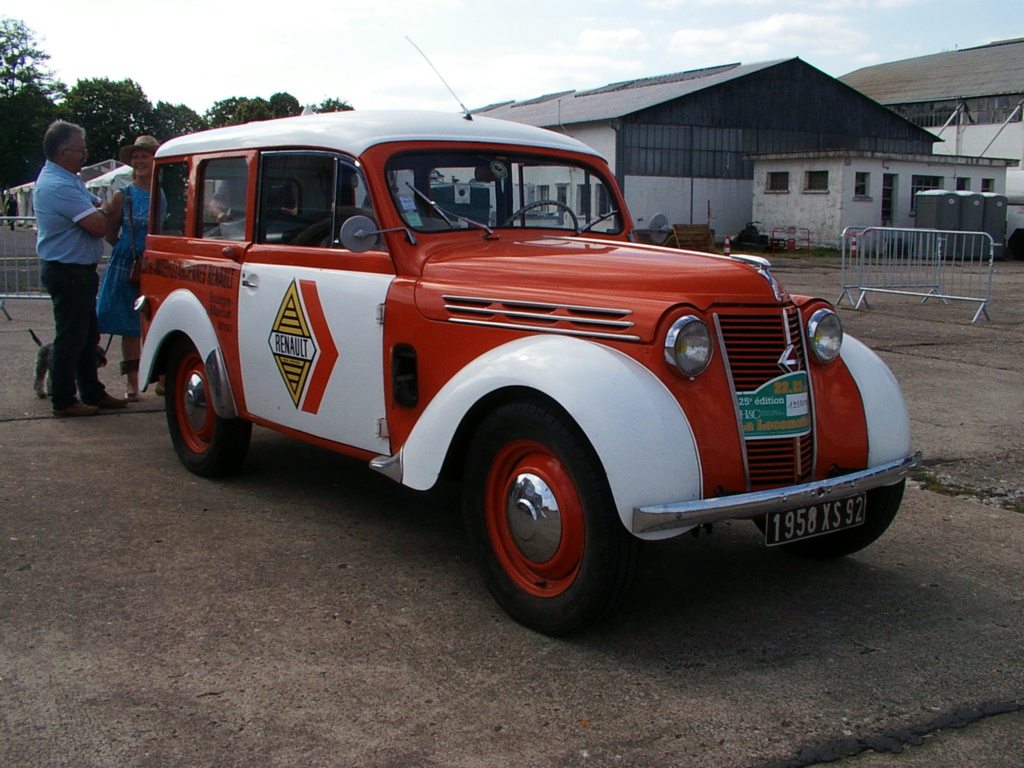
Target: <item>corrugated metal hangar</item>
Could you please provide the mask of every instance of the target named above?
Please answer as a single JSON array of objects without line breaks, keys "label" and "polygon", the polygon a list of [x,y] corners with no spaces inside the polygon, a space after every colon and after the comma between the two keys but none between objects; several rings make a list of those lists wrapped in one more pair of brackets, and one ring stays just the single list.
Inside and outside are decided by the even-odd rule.
[{"label": "corrugated metal hangar", "polygon": [[495,104],[475,113],[563,131],[598,149],[610,160],[634,214],[645,217],[660,210],[674,223],[709,224],[720,235],[739,231],[751,216],[754,170],[753,154],[834,149],[917,154],[929,154],[935,136],[798,58],[745,65],[735,64],[618,83],[587,91],[569,91],[518,102]]}]

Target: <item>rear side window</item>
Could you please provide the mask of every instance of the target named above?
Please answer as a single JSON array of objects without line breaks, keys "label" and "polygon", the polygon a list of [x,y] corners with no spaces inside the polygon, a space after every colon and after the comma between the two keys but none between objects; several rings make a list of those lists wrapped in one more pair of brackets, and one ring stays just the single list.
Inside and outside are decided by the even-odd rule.
[{"label": "rear side window", "polygon": [[203,238],[241,241],[246,239],[247,204],[248,194],[248,167],[245,158],[221,158],[207,161],[201,165],[199,178],[200,190],[199,209],[201,213],[199,236]]},{"label": "rear side window", "polygon": [[160,166],[157,175],[157,188],[162,192],[162,196],[166,206],[162,216],[156,215],[151,232],[155,234],[172,235],[183,235],[185,230],[185,218],[188,195],[188,162],[175,162]]},{"label": "rear side window", "polygon": [[340,248],[339,234],[341,226],[350,216],[361,215],[375,221],[374,211],[363,176],[353,161],[330,153],[311,151],[264,152],[261,160],[257,242],[311,247]]}]

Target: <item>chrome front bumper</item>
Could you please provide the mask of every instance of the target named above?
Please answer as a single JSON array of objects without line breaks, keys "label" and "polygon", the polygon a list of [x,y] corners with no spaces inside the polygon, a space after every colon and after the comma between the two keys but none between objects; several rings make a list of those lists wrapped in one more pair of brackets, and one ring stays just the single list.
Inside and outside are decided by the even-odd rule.
[{"label": "chrome front bumper", "polygon": [[771,512],[802,508],[833,499],[838,499],[899,482],[913,469],[920,465],[922,453],[918,452],[905,458],[865,470],[810,483],[763,491],[661,505],[634,507],[631,530],[635,534],[676,532],[681,533],[700,525],[726,520],[757,517]]}]

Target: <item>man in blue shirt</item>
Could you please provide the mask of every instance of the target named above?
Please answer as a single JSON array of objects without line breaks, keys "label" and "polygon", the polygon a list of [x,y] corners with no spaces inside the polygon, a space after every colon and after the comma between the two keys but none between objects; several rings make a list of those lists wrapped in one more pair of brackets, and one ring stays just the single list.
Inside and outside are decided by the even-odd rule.
[{"label": "man in blue shirt", "polygon": [[87,157],[84,129],[72,123],[56,121],[48,127],[43,143],[46,162],[37,179],[33,194],[37,225],[37,252],[41,260],[41,282],[50,294],[54,310],[55,334],[51,359],[52,405],[54,415],[61,417],[91,416],[101,409],[124,408],[128,401],[110,397],[98,377],[95,351],[99,338],[95,308],[99,280],[96,267],[103,251],[103,240],[107,227],[107,212],[99,198],[89,192],[78,175]]}]

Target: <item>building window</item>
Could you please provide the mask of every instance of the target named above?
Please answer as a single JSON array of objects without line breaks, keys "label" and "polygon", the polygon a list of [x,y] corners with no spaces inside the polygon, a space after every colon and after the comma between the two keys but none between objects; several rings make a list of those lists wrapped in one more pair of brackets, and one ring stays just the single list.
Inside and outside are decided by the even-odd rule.
[{"label": "building window", "polygon": [[883,227],[892,227],[895,219],[895,214],[898,185],[898,178],[897,174],[883,174],[881,195],[882,199],[881,207],[882,221]]},{"label": "building window", "polygon": [[[537,185],[537,201],[550,200],[550,186],[545,184],[543,185]],[[546,205],[542,206],[539,206],[537,210],[541,213],[550,213],[550,207]]]},{"label": "building window", "polygon": [[986,193],[991,193],[995,191],[995,179],[989,178],[982,178],[981,181],[981,192]]},{"label": "building window", "polygon": [[767,186],[766,191],[771,192],[789,192],[789,172],[768,172],[767,177]]},{"label": "building window", "polygon": [[971,179],[968,177],[958,177],[956,180],[956,191],[969,191],[971,186]]},{"label": "building window", "polygon": [[855,198],[870,198],[870,173],[866,172],[856,172],[855,175],[854,194]]},{"label": "building window", "polygon": [[805,176],[804,191],[821,192],[827,192],[829,187],[828,171],[821,170],[815,171],[806,171]]},{"label": "building window", "polygon": [[916,205],[916,196],[918,192],[935,189],[943,189],[944,177],[938,176],[912,175],[911,186],[911,211],[914,212]]}]

